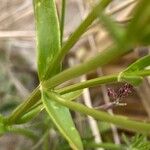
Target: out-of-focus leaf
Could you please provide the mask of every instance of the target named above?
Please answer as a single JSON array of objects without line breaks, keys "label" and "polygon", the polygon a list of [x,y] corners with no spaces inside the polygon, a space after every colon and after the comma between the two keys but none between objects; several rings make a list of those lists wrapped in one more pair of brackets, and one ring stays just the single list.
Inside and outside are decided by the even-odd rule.
[{"label": "out-of-focus leaf", "polygon": [[43,91],[42,92],[42,100],[46,110],[48,113],[50,117],[55,124],[59,130],[69,143],[71,147],[75,150],[83,150],[83,148],[80,136],[74,124],[70,113],[68,108],[63,106],[56,102],[50,99],[47,93]]},{"label": "out-of-focus leaf", "polygon": [[[47,69],[49,64],[53,61],[54,58],[57,54],[60,48],[60,31],[59,26],[57,13],[54,0],[34,0],[34,8],[36,27],[36,37],[37,47],[38,55],[37,53],[38,68],[38,72],[40,80],[42,80],[45,75]],[[50,76],[52,76],[58,72],[60,68],[60,64],[56,64],[55,68]]]},{"label": "out-of-focus leaf", "polygon": [[142,57],[143,58],[137,60],[137,61],[133,63],[123,71],[122,71],[118,77],[118,81],[125,81],[131,83],[131,84],[136,86],[140,84],[141,83],[143,78],[142,77],[142,76],[137,75],[137,72],[141,70],[143,70],[146,68],[144,67],[150,66],[150,55],[149,55]]},{"label": "out-of-focus leaf", "polygon": [[2,105],[1,105],[0,109],[0,113],[5,114],[3,113],[7,113],[13,110],[18,104],[18,102],[8,101],[10,102],[5,103]]},{"label": "out-of-focus leaf", "polygon": [[4,125],[3,121],[3,117],[0,113],[0,136],[6,132],[7,131],[7,127]]},{"label": "out-of-focus leaf", "polygon": [[150,142],[148,141],[146,136],[144,135],[136,134],[138,135],[136,135],[130,139],[128,138],[130,137],[128,137],[124,135],[123,134],[123,139],[126,144],[125,147],[125,149],[132,150],[149,150],[150,148]]},{"label": "out-of-focus leaf", "polygon": [[125,44],[126,42],[130,42],[135,45],[139,44],[144,45],[142,44],[147,45],[149,45],[150,43],[150,38],[147,37],[150,37],[150,25],[149,27],[150,21],[150,1],[146,0],[139,0],[136,7],[133,12],[133,18],[131,22],[129,24],[127,30],[126,39],[127,41],[125,42],[124,40]]},{"label": "out-of-focus leaf", "polygon": [[100,21],[104,24],[104,26],[107,30],[112,38],[117,44],[117,45],[121,45],[121,47],[123,43],[124,45],[123,39],[124,41],[124,35],[125,31],[124,33],[125,29],[122,27],[118,25],[120,24],[118,24],[109,16],[103,13],[99,16]]},{"label": "out-of-focus leaf", "polygon": [[133,63],[123,71],[124,74],[131,73],[134,75],[135,73],[136,72],[140,70],[144,70],[145,67],[150,66],[150,55],[146,55],[148,56],[145,56],[139,59]]}]

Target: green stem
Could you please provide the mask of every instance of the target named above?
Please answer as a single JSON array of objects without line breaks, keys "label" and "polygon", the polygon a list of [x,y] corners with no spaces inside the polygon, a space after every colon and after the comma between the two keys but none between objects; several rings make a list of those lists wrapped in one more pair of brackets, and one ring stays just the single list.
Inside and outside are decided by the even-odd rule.
[{"label": "green stem", "polygon": [[42,105],[42,103],[38,105],[36,105],[36,107],[25,114],[20,118],[19,118],[14,122],[17,124],[22,124],[27,122],[35,117],[42,111],[44,107]]},{"label": "green stem", "polygon": [[21,116],[25,114],[28,110],[29,109],[34,105],[40,100],[41,94],[39,89],[39,85],[31,94],[27,99],[28,100],[26,100],[22,103],[13,111],[9,117],[4,120],[5,124],[15,124],[15,123]]},{"label": "green stem", "polygon": [[[78,83],[65,87],[61,89],[56,90],[56,92],[60,93],[58,94],[63,94],[79,90],[86,88],[97,86],[101,84],[113,83],[117,82],[117,80],[119,73],[115,75],[108,75],[96,78],[82,82]],[[136,76],[140,76],[144,77],[150,75],[150,70],[141,70],[137,72],[134,75]],[[131,74],[132,76],[133,74],[133,73]],[[128,75],[130,76],[130,74]]]},{"label": "green stem", "polygon": [[97,54],[98,55],[94,57],[87,61],[82,64],[77,65],[73,67],[63,71],[60,73],[56,75],[50,79],[42,83],[43,87],[51,89],[60,84],[64,82],[79,76],[89,72],[98,68],[99,67],[101,67],[106,64],[118,57],[131,50],[127,48],[119,48],[115,46],[113,47],[103,51],[102,52]]},{"label": "green stem", "polygon": [[58,93],[63,94],[75,91],[86,88],[100,85],[101,84],[113,83],[117,81],[117,75],[107,75],[109,76],[104,76],[96,78],[82,82],[69,86],[66,87],[61,89],[56,90]]},{"label": "green stem", "polygon": [[61,44],[62,46],[63,40],[64,29],[65,15],[66,1],[67,0],[62,0],[62,4],[61,13],[60,28],[60,38]]},{"label": "green stem", "polygon": [[51,99],[55,101],[56,101],[62,105],[67,107],[75,111],[78,111],[84,114],[89,115],[96,119],[107,122],[112,123],[119,126],[120,127],[135,131],[140,132],[144,132],[148,134],[150,131],[150,124],[148,123],[140,122],[132,120],[126,117],[115,115],[113,115],[113,116],[105,112],[96,110],[85,106],[81,104],[75,102],[69,101],[67,101],[61,97],[57,93],[51,92],[48,93],[48,94]]},{"label": "green stem", "polygon": [[[40,100],[40,94],[39,85],[31,94],[31,96],[15,109],[11,115],[7,118],[5,119],[5,123],[8,124],[13,124],[17,123],[17,122],[21,116],[22,116],[34,105]],[[58,90],[56,91],[59,92],[61,94],[63,94],[71,92],[85,88],[91,87],[106,83],[112,83],[117,81],[118,74],[114,75],[111,75],[100,77],[86,81],[69,86]],[[142,70],[138,72],[136,72],[136,75],[143,76],[143,77],[146,76],[150,75],[150,70]]]},{"label": "green stem", "polygon": [[112,0],[103,0],[99,2],[92,10],[87,17],[73,33],[69,38],[60,51],[56,56],[54,60],[49,66],[46,72],[46,74],[44,78],[44,80],[47,80],[48,79],[50,75],[53,71],[56,65],[56,64],[60,64],[60,60],[61,62],[62,60],[66,54],[79,39],[82,35],[92,23],[100,14],[104,9],[111,1]]},{"label": "green stem", "polygon": [[122,150],[123,148],[123,146],[121,145],[119,145],[111,143],[98,143],[100,144],[96,143],[89,143],[85,142],[84,146],[85,144],[85,148],[103,148],[111,150]]}]

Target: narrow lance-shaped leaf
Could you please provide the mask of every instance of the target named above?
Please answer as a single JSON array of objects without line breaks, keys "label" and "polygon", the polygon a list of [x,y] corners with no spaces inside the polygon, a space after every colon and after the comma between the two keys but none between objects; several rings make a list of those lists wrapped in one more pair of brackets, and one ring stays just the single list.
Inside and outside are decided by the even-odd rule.
[{"label": "narrow lance-shaped leaf", "polygon": [[50,64],[45,77],[44,80],[48,80],[49,78],[49,74],[51,74],[51,73],[55,67],[55,65],[62,61],[67,53],[72,47],[79,39],[82,35],[92,23],[98,16],[99,15],[102,13],[107,6],[112,0],[101,0],[92,10],[89,14],[85,19],[79,26],[71,35],[67,41],[63,46],[58,54],[55,58],[53,62],[53,63]]},{"label": "narrow lance-shaped leaf", "polygon": [[75,150],[83,150],[82,142],[81,141],[80,136],[73,122],[68,108],[61,105],[57,102],[54,101],[49,98],[48,94],[44,91],[42,93],[42,100],[45,107],[50,117],[57,127],[62,134],[67,140],[72,148]]},{"label": "narrow lance-shaped leaf", "polygon": [[150,66],[150,55],[146,55],[148,56],[145,56],[140,59],[139,59],[128,67],[123,71],[119,74],[118,79],[118,81],[126,81],[136,86],[137,85],[139,85],[142,81],[143,78],[140,76],[135,75],[138,73],[135,73],[141,70],[143,70],[146,68],[144,67]]},{"label": "narrow lance-shaped leaf", "polygon": [[[60,48],[60,31],[58,23],[58,19],[55,6],[55,1],[53,0],[34,0],[34,6],[36,22],[37,35],[37,39],[38,59],[38,72],[40,81],[43,80],[44,76],[47,76],[45,73],[47,72],[48,65],[52,63],[53,60],[57,54]],[[72,120],[70,113],[68,109],[60,105],[55,102],[49,100],[45,93],[41,90],[43,103],[50,117],[60,131],[69,142],[72,147],[76,150],[81,150],[83,149],[81,140]],[[54,75],[59,71],[60,65],[58,62],[53,69],[50,74],[48,74],[48,78]]]},{"label": "narrow lance-shaped leaf", "polygon": [[115,23],[115,21],[109,16],[103,13],[99,16],[100,21],[104,24],[104,28],[106,28],[112,38],[116,44],[121,46],[125,44],[123,41],[124,39],[125,29],[122,27],[118,25],[120,24]]},{"label": "narrow lance-shaped leaf", "polygon": [[[55,5],[55,1],[53,0],[34,0],[34,8],[36,27],[36,35],[37,49],[38,73],[40,80],[44,77],[49,63],[50,65],[55,56],[58,52],[60,48],[60,31],[59,27],[58,18]],[[59,71],[60,65],[61,64],[57,64],[50,75],[48,76],[51,76],[55,74]]]},{"label": "narrow lance-shaped leaf", "polygon": [[[127,43],[125,42],[129,42],[135,46],[136,46],[140,44],[141,45],[149,45],[150,39],[149,41],[150,33],[149,31],[150,27],[149,29],[150,18],[149,20],[150,16],[150,1],[142,0],[138,0],[138,1],[137,5],[133,11],[133,17],[132,21],[128,24],[126,35],[126,41],[123,42]],[[147,36],[147,40],[146,38]]]}]

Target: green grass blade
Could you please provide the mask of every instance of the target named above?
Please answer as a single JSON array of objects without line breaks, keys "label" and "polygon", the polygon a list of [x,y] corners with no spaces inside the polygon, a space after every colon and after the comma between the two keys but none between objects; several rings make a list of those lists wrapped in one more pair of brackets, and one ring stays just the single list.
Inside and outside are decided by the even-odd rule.
[{"label": "green grass blade", "polygon": [[56,102],[50,99],[46,92],[43,91],[42,94],[42,100],[46,110],[48,113],[51,119],[57,127],[59,130],[69,143],[71,147],[75,150],[83,150],[83,148],[80,136],[77,130],[76,129],[74,124],[70,113],[68,108],[63,106]]},{"label": "green grass blade", "polygon": [[[44,77],[49,63],[50,65],[55,56],[58,52],[60,48],[60,34],[59,23],[54,0],[34,0],[34,8],[36,27],[36,37],[37,47],[38,55],[37,53],[38,69],[38,74],[41,81],[43,77]],[[60,64],[57,64],[53,70],[51,75],[50,73],[49,76],[51,76],[57,73],[60,67]]]},{"label": "green grass blade", "polygon": [[146,55],[148,56],[145,56],[140,59],[139,59],[124,70],[118,75],[118,81],[125,81],[130,83],[136,86],[140,84],[141,83],[143,78],[141,77],[143,76],[137,75],[137,73],[138,71],[143,70],[144,72],[145,68],[145,67],[150,66],[150,55]]},{"label": "green grass blade", "polygon": [[150,55],[146,55],[148,56],[145,56],[139,59],[133,63],[128,67],[126,67],[128,68],[124,70],[124,73],[131,73],[131,71],[134,75],[136,71],[143,70],[145,67],[150,66]]}]

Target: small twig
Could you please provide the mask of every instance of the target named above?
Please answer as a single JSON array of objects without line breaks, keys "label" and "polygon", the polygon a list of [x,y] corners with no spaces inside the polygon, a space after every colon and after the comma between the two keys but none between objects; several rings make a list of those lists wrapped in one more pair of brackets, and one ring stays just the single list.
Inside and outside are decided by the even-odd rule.
[{"label": "small twig", "polygon": [[126,106],[128,104],[124,103],[120,103],[119,101],[115,101],[113,102],[109,102],[106,104],[100,106],[94,107],[95,109],[108,110],[113,108],[117,106]]}]

